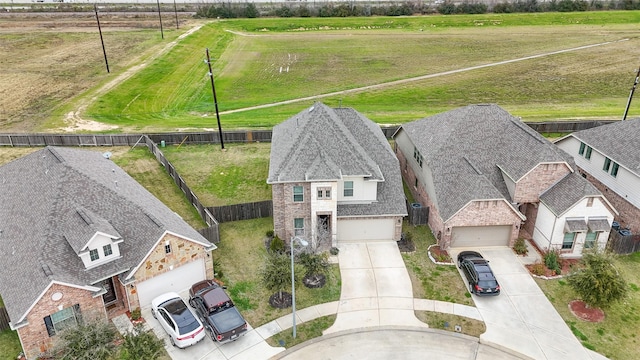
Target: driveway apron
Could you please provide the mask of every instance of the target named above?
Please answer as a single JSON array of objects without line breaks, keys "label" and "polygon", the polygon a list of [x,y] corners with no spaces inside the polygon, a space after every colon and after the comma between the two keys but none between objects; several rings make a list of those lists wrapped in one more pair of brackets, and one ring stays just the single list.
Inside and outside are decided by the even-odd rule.
[{"label": "driveway apron", "polygon": [[387,326],[404,326],[429,327],[415,317],[413,307],[413,295],[411,281],[396,242],[392,241],[379,241],[366,243],[348,243],[340,245],[339,264],[342,281],[341,295],[338,307],[336,322],[322,334],[330,334],[341,331],[368,327]]}]

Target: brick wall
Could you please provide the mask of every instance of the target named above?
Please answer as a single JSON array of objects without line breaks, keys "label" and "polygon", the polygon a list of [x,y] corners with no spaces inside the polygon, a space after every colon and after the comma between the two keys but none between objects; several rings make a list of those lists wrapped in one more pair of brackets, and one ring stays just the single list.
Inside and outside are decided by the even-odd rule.
[{"label": "brick wall", "polygon": [[519,181],[517,182],[515,187],[514,202],[521,203],[532,203],[539,202],[539,195],[541,194],[558,181],[568,175],[572,171],[564,164],[540,164]]},{"label": "brick wall", "polygon": [[[81,313],[85,321],[89,321],[93,319],[101,319],[106,320],[106,312],[103,301],[101,296],[93,297],[90,291],[57,284],[53,284],[45,293],[27,316],[28,325],[22,327],[17,330],[26,355],[28,359],[35,359],[38,355],[52,348],[57,336],[49,337],[44,320],[44,318],[61,310],[79,304]],[[62,294],[62,298],[56,301],[52,299],[52,295],[56,293]]]},{"label": "brick wall", "polygon": [[605,197],[618,212],[620,214],[616,216],[615,220],[619,222],[622,228],[629,227],[634,234],[640,233],[640,209],[636,207],[595,178],[582,169],[579,169],[580,174],[593,184]]},{"label": "brick wall", "polygon": [[[213,279],[213,262],[211,257],[207,257],[207,251],[205,251],[203,246],[188,240],[186,240],[171,234],[166,234],[164,237],[139,268],[134,275],[136,282],[141,282],[149,279],[169,271],[171,266],[175,268],[198,259],[204,258],[206,278]],[[137,291],[137,287],[129,287],[127,290],[132,310],[140,307]],[[171,254],[165,254],[165,245],[166,241],[170,241],[171,249]]]},{"label": "brick wall", "polygon": [[[276,184],[272,185],[274,226],[274,230],[275,234],[287,243],[294,234],[294,218],[304,218],[305,234],[305,238],[310,238],[311,234],[311,183],[300,182],[296,183]],[[293,186],[303,186],[303,202],[293,202]]]},{"label": "brick wall", "polygon": [[511,235],[509,245],[511,247],[518,236],[521,219],[505,201],[474,201],[461,210],[445,224],[446,228],[443,234],[440,245],[446,249],[451,245],[452,228],[458,226],[481,226],[512,225]]}]

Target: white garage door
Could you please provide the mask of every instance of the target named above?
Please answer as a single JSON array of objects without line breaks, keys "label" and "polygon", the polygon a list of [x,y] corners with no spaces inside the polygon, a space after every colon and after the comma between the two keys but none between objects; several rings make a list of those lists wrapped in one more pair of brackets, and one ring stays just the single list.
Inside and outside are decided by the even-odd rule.
[{"label": "white garage door", "polygon": [[395,225],[394,219],[365,219],[357,220],[353,219],[347,220],[342,220],[338,219],[337,226],[337,241],[350,241],[377,240],[392,240],[394,235]]},{"label": "white garage door", "polygon": [[511,224],[504,226],[481,226],[459,227],[454,227],[452,231],[452,236],[451,247],[464,247],[487,246],[508,246],[512,228]]},{"label": "white garage door", "polygon": [[199,259],[152,278],[137,284],[137,290],[141,308],[150,305],[152,300],[157,296],[164,293],[173,291],[179,293],[191,287],[191,285],[206,278],[205,268],[203,259]]}]

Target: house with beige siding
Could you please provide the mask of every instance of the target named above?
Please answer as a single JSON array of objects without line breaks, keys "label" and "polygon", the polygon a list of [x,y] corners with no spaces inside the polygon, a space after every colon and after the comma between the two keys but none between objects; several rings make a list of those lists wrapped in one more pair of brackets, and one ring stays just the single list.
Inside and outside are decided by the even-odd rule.
[{"label": "house with beige siding", "polygon": [[430,209],[428,223],[441,247],[511,246],[518,237],[530,238],[541,250],[558,249],[563,257],[580,257],[584,247],[605,246],[616,210],[596,188],[575,173],[575,165],[570,157],[514,116],[493,103],[467,106],[402,125],[394,135],[396,153],[401,165],[402,176],[416,200]]},{"label": "house with beige siding", "polygon": [[640,234],[640,119],[632,119],[599,126],[594,128],[575,132],[556,141],[556,145],[573,157],[578,168],[578,172],[600,190],[619,212],[619,216],[616,219],[622,228],[627,228],[634,234]]},{"label": "house with beige siding", "polygon": [[398,161],[379,126],[351,108],[331,108],[321,103],[316,103],[273,128],[268,183],[272,186],[274,233],[287,242],[295,236],[301,237],[315,246],[323,245],[338,247],[340,243],[354,241],[400,240],[403,218],[407,213]]},{"label": "house with beige siding", "polygon": [[128,311],[147,306],[155,296],[170,291],[183,291],[197,281],[213,278],[213,267],[210,253],[215,247],[108,158],[99,152],[59,147],[47,147],[0,167],[0,268],[0,292],[11,321],[11,328],[17,330],[25,355],[31,360],[50,349],[60,332],[84,320],[96,318],[106,320]]}]

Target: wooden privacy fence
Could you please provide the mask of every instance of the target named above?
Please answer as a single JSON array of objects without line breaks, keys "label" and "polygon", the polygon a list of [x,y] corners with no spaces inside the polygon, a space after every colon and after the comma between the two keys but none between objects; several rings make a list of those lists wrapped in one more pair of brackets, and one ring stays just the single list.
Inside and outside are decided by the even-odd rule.
[{"label": "wooden privacy fence", "polygon": [[0,331],[4,331],[10,327],[9,324],[10,320],[7,312],[5,307],[3,306],[1,307],[0,308]]},{"label": "wooden privacy fence", "polygon": [[207,224],[208,228],[198,231],[212,243],[219,243],[220,239],[219,234],[218,222],[210,212],[209,210],[202,205],[195,193],[190,189],[186,183],[178,173],[173,165],[166,158],[155,142],[154,142],[148,137],[144,136],[144,142],[157,159],[165,168],[165,169],[190,202],[196,209],[201,217]]},{"label": "wooden privacy fence", "polygon": [[[146,136],[155,143],[167,145],[178,144],[220,144],[218,131],[210,132],[187,132],[152,134],[145,135],[141,134],[0,134],[0,146],[88,146],[132,146],[141,142],[142,137]],[[615,122],[615,120],[597,120],[593,121],[565,121],[524,123],[539,133],[568,133]],[[224,143],[271,142],[272,130],[234,130],[232,131],[222,131]],[[397,130],[399,126],[380,127],[388,140]]]},{"label": "wooden privacy fence", "polygon": [[429,209],[430,208],[422,206],[420,203],[410,203],[406,199],[406,204],[408,212],[408,220],[411,225],[424,225],[428,223]]},{"label": "wooden privacy fence", "polygon": [[273,213],[272,208],[272,200],[267,200],[258,202],[246,203],[215,207],[211,207],[207,208],[219,222],[226,222],[259,218],[271,217]]},{"label": "wooden privacy fence", "polygon": [[610,250],[618,254],[629,254],[640,250],[640,235],[631,235],[625,236],[620,234],[618,231],[612,230],[609,240],[608,245],[607,245]]}]

